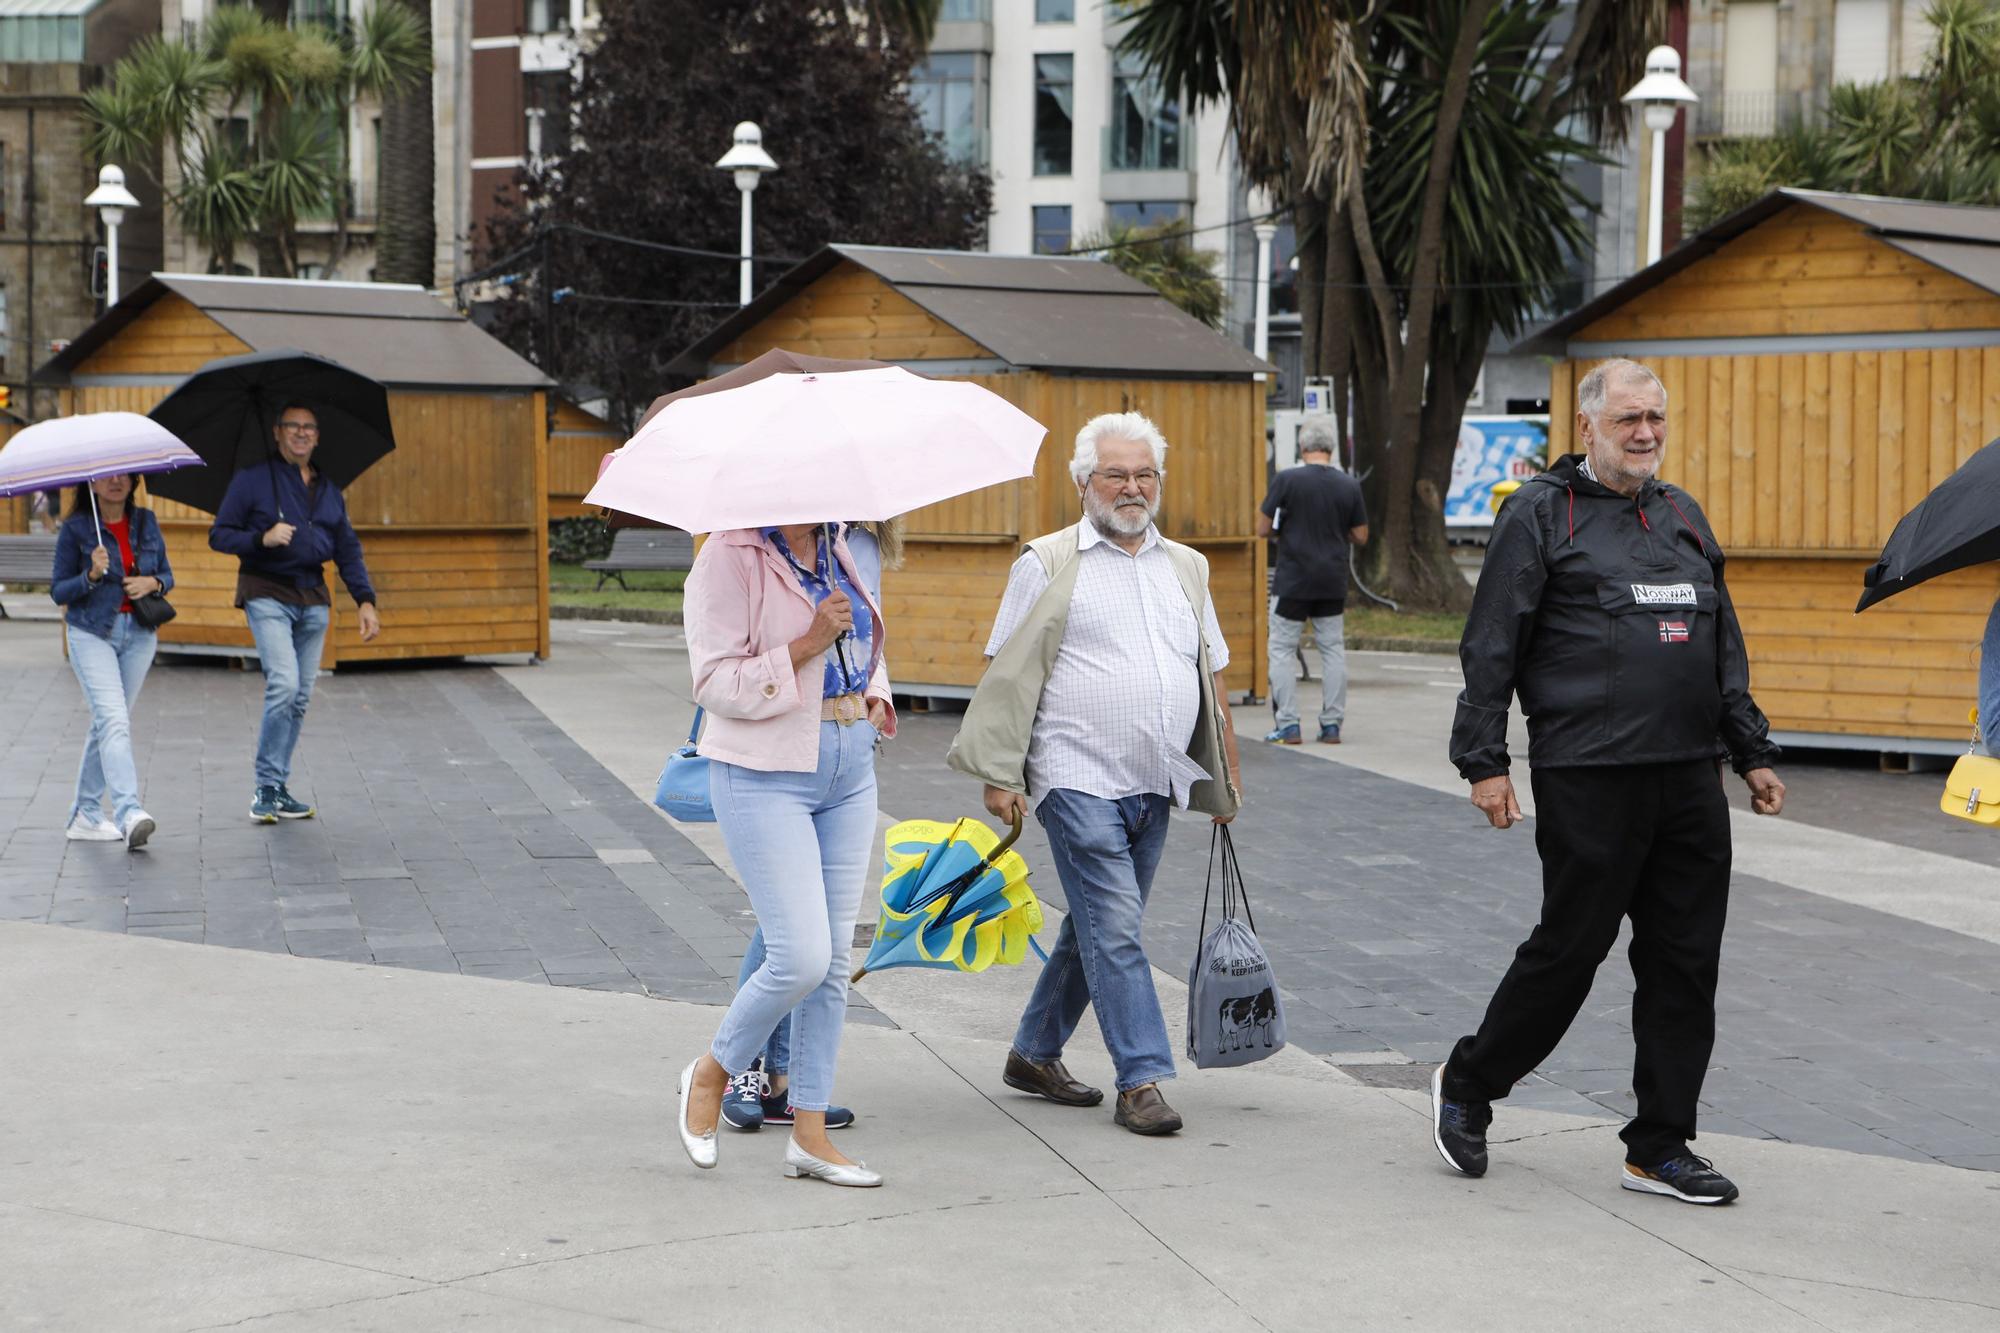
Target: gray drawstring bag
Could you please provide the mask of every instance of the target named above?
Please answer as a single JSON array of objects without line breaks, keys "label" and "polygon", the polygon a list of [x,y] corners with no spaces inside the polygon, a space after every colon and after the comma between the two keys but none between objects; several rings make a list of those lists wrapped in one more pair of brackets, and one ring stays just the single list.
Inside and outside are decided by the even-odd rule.
[{"label": "gray drawstring bag", "polygon": [[[1189,979],[1188,1056],[1198,1068],[1235,1067],[1266,1058],[1285,1045],[1285,1022],[1273,969],[1257,938],[1228,826],[1217,824],[1214,831],[1198,948]],[[1207,925],[1209,897],[1216,880],[1218,852],[1221,866],[1221,918],[1212,930]]]}]

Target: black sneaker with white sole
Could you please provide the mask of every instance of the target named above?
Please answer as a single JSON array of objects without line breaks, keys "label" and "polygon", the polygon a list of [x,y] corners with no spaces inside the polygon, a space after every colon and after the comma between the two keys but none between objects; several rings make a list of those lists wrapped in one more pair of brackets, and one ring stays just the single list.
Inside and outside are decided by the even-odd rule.
[{"label": "black sneaker with white sole", "polygon": [[1691,1204],[1717,1205],[1730,1203],[1740,1196],[1738,1188],[1714,1168],[1709,1160],[1685,1152],[1648,1169],[1627,1161],[1621,1170],[1621,1185],[1628,1190],[1666,1195]]},{"label": "black sneaker with white sole", "polygon": [[1460,1173],[1473,1177],[1483,1176],[1487,1169],[1486,1131],[1492,1119],[1491,1103],[1483,1101],[1457,1101],[1445,1098],[1443,1091],[1444,1064],[1440,1064],[1434,1073],[1431,1085],[1431,1103],[1434,1144],[1447,1164]]}]

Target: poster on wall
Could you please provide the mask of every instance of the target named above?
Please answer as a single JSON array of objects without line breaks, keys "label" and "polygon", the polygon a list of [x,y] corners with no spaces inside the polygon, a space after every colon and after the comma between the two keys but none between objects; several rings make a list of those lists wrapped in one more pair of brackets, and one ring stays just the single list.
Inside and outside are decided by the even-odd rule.
[{"label": "poster on wall", "polygon": [[1543,469],[1548,446],[1548,417],[1539,416],[1471,416],[1462,420],[1445,507],[1446,527],[1452,530],[1490,529],[1495,516],[1491,502],[1493,487],[1502,481],[1526,481]]}]

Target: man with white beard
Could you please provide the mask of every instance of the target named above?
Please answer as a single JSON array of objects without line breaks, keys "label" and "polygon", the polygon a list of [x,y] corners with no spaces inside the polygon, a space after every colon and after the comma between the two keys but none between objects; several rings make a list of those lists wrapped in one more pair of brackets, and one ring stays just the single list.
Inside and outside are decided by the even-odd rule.
[{"label": "man with white beard", "polygon": [[1171,1134],[1183,1124],[1157,1087],[1176,1073],[1170,1043],[1141,938],[1142,913],[1164,846],[1170,808],[1177,805],[1228,823],[1240,804],[1240,768],[1221,675],[1230,660],[1207,588],[1207,559],[1156,530],[1167,445],[1154,423],[1138,413],[1094,417],[1079,432],[1070,468],[1085,515],[1079,524],[1031,541],[1014,566],[986,651],[990,663],[951,751],[951,766],[983,780],[987,810],[1010,822],[1032,810],[1046,831],[1070,910],[1017,1031],[1003,1076],[1009,1086],[1070,1106],[1096,1106],[1104,1094],[1069,1075],[1060,1058],[1086,1007],[1092,1007],[1116,1071],[1115,1123],[1141,1135]]}]

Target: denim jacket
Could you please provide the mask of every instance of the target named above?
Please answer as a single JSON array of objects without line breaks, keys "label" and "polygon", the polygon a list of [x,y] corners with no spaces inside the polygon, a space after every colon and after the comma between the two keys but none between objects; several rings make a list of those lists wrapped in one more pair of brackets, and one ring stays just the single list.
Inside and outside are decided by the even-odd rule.
[{"label": "denim jacket", "polygon": [[[52,601],[65,607],[67,624],[101,637],[109,637],[125,600],[121,582],[126,575],[118,542],[107,535],[104,542],[109,554],[109,570],[95,586],[88,581],[91,553],[98,543],[98,530],[88,509],[73,514],[59,529],[50,590]],[[170,591],[174,583],[162,530],[150,509],[128,505],[131,526],[130,539],[137,568],[130,573],[158,578],[164,591]]]}]

